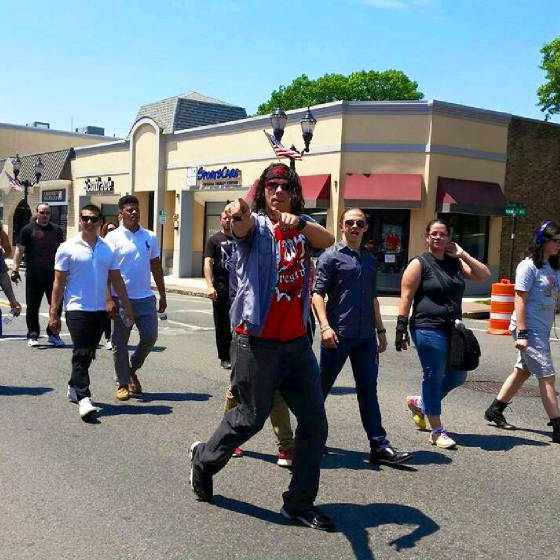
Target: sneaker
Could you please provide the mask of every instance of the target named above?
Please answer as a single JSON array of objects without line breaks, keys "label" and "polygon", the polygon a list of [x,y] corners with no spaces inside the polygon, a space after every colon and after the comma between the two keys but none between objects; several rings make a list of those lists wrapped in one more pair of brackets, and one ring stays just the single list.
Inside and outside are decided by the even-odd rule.
[{"label": "sneaker", "polygon": [[429,438],[429,443],[443,449],[450,449],[456,447],[456,443],[447,433],[443,428],[441,431],[434,432],[434,431],[431,432]]},{"label": "sneaker", "polygon": [[130,393],[128,387],[123,385],[124,386],[119,386],[116,392],[116,398],[121,401],[125,401],[130,399]]},{"label": "sneaker", "polygon": [[68,384],[67,391],[67,397],[70,402],[77,404],[78,402],[77,394],[75,389],[69,385]]},{"label": "sneaker", "polygon": [[101,410],[100,408],[93,405],[90,397],[85,397],[78,402],[79,408],[79,413],[82,420],[86,421],[90,420],[93,415]]},{"label": "sneaker", "polygon": [[422,410],[420,404],[422,399],[418,396],[406,396],[406,402],[409,409],[413,415],[413,420],[419,430],[426,430],[427,425],[426,422],[425,415]]},{"label": "sneaker", "polygon": [[285,505],[281,508],[281,513],[285,518],[297,521],[311,528],[329,532],[334,530],[334,525],[331,519],[323,513],[320,509],[315,506],[311,506],[309,509],[303,510],[298,510],[290,508]]},{"label": "sneaker", "polygon": [[48,343],[49,343],[56,347],[61,347],[65,346],[64,342],[63,341],[58,334],[52,334],[48,336]]},{"label": "sneaker", "polygon": [[213,484],[212,475],[205,474],[201,467],[194,462],[194,460],[198,445],[202,442],[196,441],[190,446],[190,459],[191,463],[190,476],[189,478],[191,487],[198,501],[207,502],[211,502],[213,495]]},{"label": "sneaker", "polygon": [[221,359],[220,364],[223,369],[229,370],[231,369],[231,365],[230,361],[226,360],[222,360]]},{"label": "sneaker", "polygon": [[370,454],[370,463],[374,464],[397,465],[406,462],[412,458],[412,453],[404,451],[400,451],[396,448],[389,445],[381,448],[372,448]]},{"label": "sneaker", "polygon": [[107,340],[105,344],[105,349],[110,351],[111,349],[112,351],[112,344],[111,340]]},{"label": "sneaker", "polygon": [[36,336],[30,336],[28,339],[27,343],[29,347],[35,347],[39,346],[38,337]]},{"label": "sneaker", "polygon": [[137,375],[133,372],[130,373],[129,392],[133,395],[141,395],[142,393],[142,387],[139,380]]},{"label": "sneaker", "polygon": [[241,448],[237,447],[233,450],[231,457],[232,455],[232,458],[238,458],[243,456],[244,454],[244,452]]},{"label": "sneaker", "polygon": [[277,458],[277,465],[281,467],[291,467],[293,462],[293,449],[280,449]]}]

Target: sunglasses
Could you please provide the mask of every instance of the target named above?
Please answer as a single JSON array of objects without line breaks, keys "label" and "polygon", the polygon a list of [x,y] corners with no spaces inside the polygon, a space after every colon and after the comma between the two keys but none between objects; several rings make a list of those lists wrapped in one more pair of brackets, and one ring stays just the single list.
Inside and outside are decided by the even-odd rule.
[{"label": "sunglasses", "polygon": [[96,223],[100,220],[100,216],[93,216],[85,215],[81,215],[80,218],[80,220],[87,223],[88,222]]},{"label": "sunglasses", "polygon": [[349,227],[357,226],[357,227],[361,229],[365,227],[366,226],[366,222],[364,220],[360,219],[347,219],[349,220],[345,220],[344,224]]},{"label": "sunglasses", "polygon": [[269,181],[265,183],[265,188],[269,190],[276,191],[279,186],[282,190],[286,191],[290,190],[290,188],[289,183],[280,183],[273,181]]}]

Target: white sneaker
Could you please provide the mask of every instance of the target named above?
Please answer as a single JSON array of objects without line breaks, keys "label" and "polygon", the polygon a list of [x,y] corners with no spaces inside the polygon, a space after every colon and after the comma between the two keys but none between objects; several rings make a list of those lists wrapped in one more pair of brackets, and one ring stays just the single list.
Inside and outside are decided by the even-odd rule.
[{"label": "white sneaker", "polygon": [[70,402],[77,404],[78,400],[76,390],[72,387],[68,385],[67,390],[67,397]]},{"label": "white sneaker", "polygon": [[88,421],[92,415],[100,411],[101,409],[93,405],[90,397],[85,397],[79,401],[78,406],[79,404],[79,413],[83,421]]},{"label": "white sneaker", "polygon": [[108,350],[112,350],[112,344],[111,340],[107,340],[105,344],[105,349]]},{"label": "white sneaker", "polygon": [[53,334],[48,336],[48,342],[56,347],[62,347],[65,345],[63,341],[58,334]]},{"label": "white sneaker", "polygon": [[27,343],[29,347],[37,347],[39,344],[37,337],[32,337],[30,338],[29,338]]}]

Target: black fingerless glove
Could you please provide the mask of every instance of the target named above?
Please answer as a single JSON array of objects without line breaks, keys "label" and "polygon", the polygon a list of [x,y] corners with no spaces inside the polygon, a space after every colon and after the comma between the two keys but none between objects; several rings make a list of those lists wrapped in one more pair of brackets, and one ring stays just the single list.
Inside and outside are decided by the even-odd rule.
[{"label": "black fingerless glove", "polygon": [[399,315],[397,319],[396,331],[395,346],[397,351],[401,351],[403,348],[403,344],[409,345],[410,341],[408,333],[408,317],[403,316]]}]

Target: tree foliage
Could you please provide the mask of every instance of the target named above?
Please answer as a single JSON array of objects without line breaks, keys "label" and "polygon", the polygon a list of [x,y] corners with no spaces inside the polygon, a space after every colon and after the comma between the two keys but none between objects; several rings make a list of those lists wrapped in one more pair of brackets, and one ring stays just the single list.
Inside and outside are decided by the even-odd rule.
[{"label": "tree foliage", "polygon": [[395,70],[378,71],[356,71],[346,76],[341,74],[327,74],[314,80],[310,80],[307,75],[303,74],[295,79],[287,86],[281,86],[272,92],[269,99],[258,107],[257,114],[265,114],[273,112],[278,106],[285,110],[293,109],[340,100],[378,101],[385,100],[417,100],[423,98],[423,94],[417,90],[418,84],[407,77],[403,72]]},{"label": "tree foliage", "polygon": [[552,115],[560,113],[560,36],[549,43],[545,44],[541,50],[543,57],[541,67],[546,73],[546,82],[538,88],[537,94],[538,96],[538,104],[545,113],[545,120],[549,120]]}]

